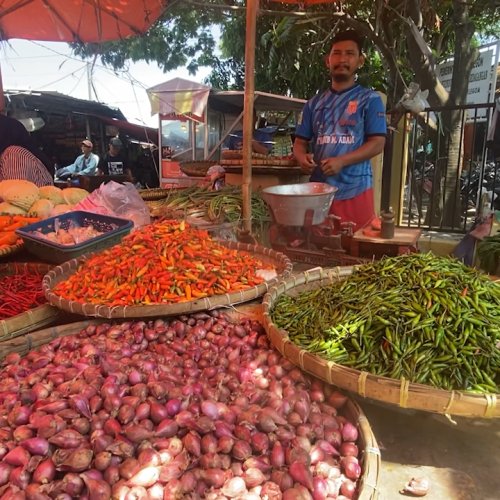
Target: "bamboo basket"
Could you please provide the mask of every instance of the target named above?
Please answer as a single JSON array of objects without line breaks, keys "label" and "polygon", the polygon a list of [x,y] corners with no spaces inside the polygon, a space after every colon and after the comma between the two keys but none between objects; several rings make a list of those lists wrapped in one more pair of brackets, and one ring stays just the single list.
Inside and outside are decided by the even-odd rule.
[{"label": "bamboo basket", "polygon": [[139,194],[144,201],[153,201],[162,199],[168,197],[171,192],[171,189],[157,188],[152,188],[150,189],[143,189],[139,190]]},{"label": "bamboo basket", "polygon": [[418,410],[446,415],[453,415],[471,418],[500,418],[500,394],[477,394],[465,391],[449,391],[422,384],[413,383],[405,379],[399,380],[376,375],[340,365],[332,361],[326,360],[299,347],[290,340],[286,331],[278,328],[272,321],[270,313],[274,304],[280,296],[285,293],[293,295],[308,290],[329,284],[352,274],[353,267],[338,267],[329,269],[314,269],[282,281],[270,289],[263,299],[263,324],[271,342],[282,355],[305,371],[329,383],[367,398],[403,408]]},{"label": "bamboo basket", "polygon": [[[27,311],[0,321],[0,341],[10,339],[24,334],[40,328],[49,324],[55,320],[60,312],[57,308],[48,304],[43,304]],[[0,277],[25,272],[35,271],[44,274],[50,271],[53,266],[47,264],[37,263],[6,263],[0,265]]]},{"label": "bamboo basket", "polygon": [[94,324],[99,324],[105,321],[94,319],[62,325],[59,325],[29,333],[28,334],[0,342],[0,361],[6,357],[9,353],[19,353],[22,357],[32,350],[36,349],[50,342],[54,339],[63,336],[75,334],[79,332],[88,326]]},{"label": "bamboo basket", "polygon": [[181,162],[180,167],[181,171],[185,174],[192,177],[205,177],[209,168],[214,165],[218,163],[216,160],[205,160],[203,161]]},{"label": "bamboo basket", "polygon": [[[361,453],[362,474],[359,481],[357,500],[378,500],[377,484],[381,467],[381,454],[374,434],[367,418],[358,404],[349,398],[340,412],[359,428],[359,446]],[[101,324],[106,320],[94,319],[55,326],[41,330],[7,341],[0,342],[0,362],[10,353],[19,353],[22,357],[29,352],[46,344],[59,337],[76,334],[90,325]]]},{"label": "bamboo basket", "polygon": [[159,316],[167,316],[183,314],[247,302],[262,296],[267,290],[281,279],[285,279],[291,274],[292,264],[289,258],[283,254],[262,246],[245,244],[231,241],[219,242],[230,248],[251,253],[268,263],[273,264],[276,268],[278,276],[259,285],[237,292],[211,296],[181,303],[110,307],[104,304],[100,305],[70,301],[56,295],[52,290],[59,282],[63,281],[73,274],[83,260],[75,259],[68,261],[50,271],[44,278],[42,286],[49,303],[68,312],[89,316],[105,318],[135,318]]},{"label": "bamboo basket", "polygon": [[21,239],[21,242],[13,245],[7,246],[0,248],[0,257],[3,257],[11,255],[19,251],[23,248],[24,244],[24,243]]}]

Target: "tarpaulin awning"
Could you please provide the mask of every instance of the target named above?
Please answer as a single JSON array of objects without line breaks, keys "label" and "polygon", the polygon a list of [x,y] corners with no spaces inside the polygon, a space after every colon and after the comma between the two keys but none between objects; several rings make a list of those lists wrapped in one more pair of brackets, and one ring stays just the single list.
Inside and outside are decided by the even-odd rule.
[{"label": "tarpaulin awning", "polygon": [[210,91],[210,87],[205,85],[196,83],[182,78],[175,78],[146,90],[151,104],[151,115],[159,114],[166,115],[172,114],[177,115],[186,115],[198,121],[204,121],[204,115]]},{"label": "tarpaulin awning", "polygon": [[[263,111],[280,111],[287,112],[294,111],[301,112],[306,102],[306,100],[258,91],[254,91],[254,108]],[[224,111],[224,107],[230,107],[236,109],[243,110],[244,98],[244,91],[222,91],[212,90],[209,99],[210,108],[216,109],[220,111]]]}]

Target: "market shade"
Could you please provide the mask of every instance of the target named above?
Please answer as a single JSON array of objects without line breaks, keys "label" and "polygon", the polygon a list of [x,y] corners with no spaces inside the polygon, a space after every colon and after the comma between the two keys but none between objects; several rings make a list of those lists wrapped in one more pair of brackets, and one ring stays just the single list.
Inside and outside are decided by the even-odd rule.
[{"label": "market shade", "polygon": [[[14,38],[44,41],[82,42],[100,42],[123,39],[128,37],[142,34],[160,17],[168,0],[0,0],[0,41]],[[4,111],[4,101],[2,81],[0,71],[0,112]]]},{"label": "market shade", "polygon": [[45,41],[86,42],[100,42],[121,39],[143,33],[156,21],[163,11],[165,4],[165,0],[0,0],[0,38],[5,40],[15,38]]}]

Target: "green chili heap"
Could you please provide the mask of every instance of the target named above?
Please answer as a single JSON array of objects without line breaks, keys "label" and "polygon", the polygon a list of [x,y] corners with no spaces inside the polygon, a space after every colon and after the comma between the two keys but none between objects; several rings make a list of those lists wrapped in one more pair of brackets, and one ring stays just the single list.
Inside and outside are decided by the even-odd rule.
[{"label": "green chili heap", "polygon": [[438,388],[498,393],[500,378],[500,285],[492,281],[485,275],[451,258],[437,257],[429,253],[407,255],[384,259],[359,267],[345,280],[292,297],[285,295],[279,298],[272,311],[272,319],[277,326],[287,331],[290,339],[303,349],[343,365],[375,374],[434,386]]}]

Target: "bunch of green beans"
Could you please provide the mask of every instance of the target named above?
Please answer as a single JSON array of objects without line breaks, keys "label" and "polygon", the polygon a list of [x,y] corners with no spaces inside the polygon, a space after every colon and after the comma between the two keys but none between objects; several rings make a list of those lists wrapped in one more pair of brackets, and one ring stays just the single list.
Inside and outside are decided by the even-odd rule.
[{"label": "bunch of green beans", "polygon": [[[183,189],[176,189],[171,191],[166,198],[161,203],[161,211],[165,212],[180,211],[185,211],[187,215],[194,214],[201,216],[209,221],[218,222],[236,222],[242,218],[242,207],[243,203],[241,189],[239,186],[227,186],[219,191],[213,191],[203,187],[194,187]],[[258,192],[253,192],[251,199],[251,206],[252,220],[256,223],[261,223],[272,220],[269,208]]]},{"label": "bunch of green beans", "polygon": [[295,297],[282,295],[272,309],[271,316],[275,324],[286,331],[292,341],[302,348],[334,362],[378,375],[397,379],[401,378],[447,390],[464,390],[482,393],[498,393],[500,378],[500,285],[492,281],[485,275],[451,258],[439,257],[429,254],[412,254],[384,259],[359,267],[346,279],[327,286],[304,292]]}]

